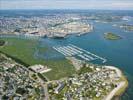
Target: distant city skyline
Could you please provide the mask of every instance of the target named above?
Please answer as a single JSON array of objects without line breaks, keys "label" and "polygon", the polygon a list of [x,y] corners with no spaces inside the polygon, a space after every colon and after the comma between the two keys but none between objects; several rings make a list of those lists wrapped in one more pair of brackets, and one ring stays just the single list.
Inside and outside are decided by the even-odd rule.
[{"label": "distant city skyline", "polygon": [[133,10],[133,0],[0,0],[0,9],[98,9],[115,10]]}]

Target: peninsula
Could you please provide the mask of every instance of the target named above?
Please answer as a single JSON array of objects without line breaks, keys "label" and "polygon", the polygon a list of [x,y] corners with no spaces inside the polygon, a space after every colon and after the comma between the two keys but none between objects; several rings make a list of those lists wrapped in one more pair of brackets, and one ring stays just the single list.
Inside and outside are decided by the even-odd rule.
[{"label": "peninsula", "polygon": [[[14,60],[1,53],[0,54],[0,66],[1,64],[0,71],[0,77],[1,75],[0,84],[0,90],[2,94],[0,94],[3,100],[4,99],[12,98],[15,99],[38,99],[55,100],[65,99],[68,100],[78,100],[87,98],[93,100],[110,100],[115,96],[121,95],[124,92],[128,85],[128,81],[127,80],[123,74],[118,68],[112,66],[94,65],[96,64],[86,63],[80,60],[80,69],[78,69],[76,73],[70,76],[64,77],[60,78],[62,79],[48,81],[48,79],[44,77],[43,73],[47,73],[47,71],[50,71],[48,67],[46,67],[43,65],[38,65],[32,66],[29,68],[25,67],[25,66],[18,63]],[[16,72],[16,71],[20,73],[16,73]],[[13,78],[8,78],[11,77]]]}]

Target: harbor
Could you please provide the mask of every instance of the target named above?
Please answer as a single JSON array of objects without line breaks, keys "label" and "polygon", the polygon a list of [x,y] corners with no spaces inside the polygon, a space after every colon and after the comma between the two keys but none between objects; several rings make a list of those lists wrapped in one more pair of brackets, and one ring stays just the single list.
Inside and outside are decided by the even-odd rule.
[{"label": "harbor", "polygon": [[99,60],[103,63],[104,63],[108,60],[95,54],[83,49],[71,44],[69,44],[65,46],[58,45],[60,46],[53,46],[53,50],[54,49],[58,52],[62,54],[66,57],[76,57],[77,58],[88,62],[93,61],[98,59]]}]

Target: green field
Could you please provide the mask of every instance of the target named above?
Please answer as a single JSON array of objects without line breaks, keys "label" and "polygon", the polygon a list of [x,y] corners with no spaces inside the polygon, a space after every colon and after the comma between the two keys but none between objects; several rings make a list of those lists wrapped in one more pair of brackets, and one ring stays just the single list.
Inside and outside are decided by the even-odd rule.
[{"label": "green field", "polygon": [[121,37],[113,33],[112,33],[108,32],[110,33],[105,33],[104,35],[105,39],[112,40],[116,40],[121,39]]},{"label": "green field", "polygon": [[[66,77],[73,74],[74,72],[75,74],[75,70],[73,66],[69,61],[65,59],[57,60],[50,60],[38,59],[34,57],[34,53],[37,47],[39,49],[38,47],[39,43],[38,45],[38,40],[33,40],[13,38],[3,38],[1,39],[6,41],[6,45],[5,45],[1,47],[0,46],[0,51],[6,54],[11,56],[12,57],[17,59],[29,65],[39,64],[46,65],[51,68],[53,69],[49,72],[44,74],[45,76],[51,80],[60,79],[58,78]],[[41,52],[43,49],[44,53],[47,49],[47,47],[43,47],[45,48],[41,48]]]}]

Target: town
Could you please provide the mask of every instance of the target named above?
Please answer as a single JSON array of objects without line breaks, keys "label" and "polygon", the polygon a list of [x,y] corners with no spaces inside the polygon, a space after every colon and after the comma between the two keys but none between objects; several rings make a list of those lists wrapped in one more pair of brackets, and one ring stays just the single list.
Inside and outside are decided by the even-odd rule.
[{"label": "town", "polygon": [[30,100],[30,99],[34,100],[36,99],[43,100],[44,96],[45,98],[44,91],[44,87],[39,80],[41,79],[34,73],[24,66],[15,62],[15,61],[1,53],[0,54],[0,99],[3,100],[22,100],[26,99]]},{"label": "town", "polygon": [[21,18],[21,17],[14,18],[10,17],[11,18],[2,17],[1,15],[0,20],[0,25],[1,29],[0,30],[0,34],[13,34],[17,35],[22,34],[27,36],[31,36],[48,37],[54,38],[59,37],[63,38],[70,34],[74,34],[75,33],[79,36],[86,33],[93,31],[93,25],[90,24],[85,21],[81,21],[79,16],[73,15],[67,14],[69,15],[62,15],[58,14],[60,15],[47,16],[47,15],[45,16],[29,17],[28,18],[26,17]]},{"label": "town", "polygon": [[[120,89],[127,84],[125,80],[122,80],[122,78],[121,71],[114,67],[110,66],[98,66],[98,65],[82,63],[82,66],[80,70],[74,75],[67,78],[55,81],[49,82],[48,83],[48,89],[50,100],[61,100],[59,99],[66,100],[102,100],[108,100],[112,99],[115,94]],[[112,91],[114,92],[113,96],[111,92]]]},{"label": "town", "polygon": [[22,99],[35,100],[37,99],[42,100],[53,100],[83,100],[87,99],[92,100],[109,100],[113,98],[118,91],[124,88],[124,91],[127,86],[127,82],[125,78],[120,70],[112,66],[102,66],[84,62],[75,58],[75,60],[81,61],[80,66],[81,66],[77,71],[76,73],[70,76],[66,77],[62,77],[61,79],[48,81],[48,79],[44,77],[42,73],[45,73],[52,70],[53,69],[48,68],[48,66],[39,65],[29,66],[28,68],[20,64],[19,64],[11,58],[1,53],[0,56],[0,85],[0,97],[2,100],[9,99],[18,100]]}]

